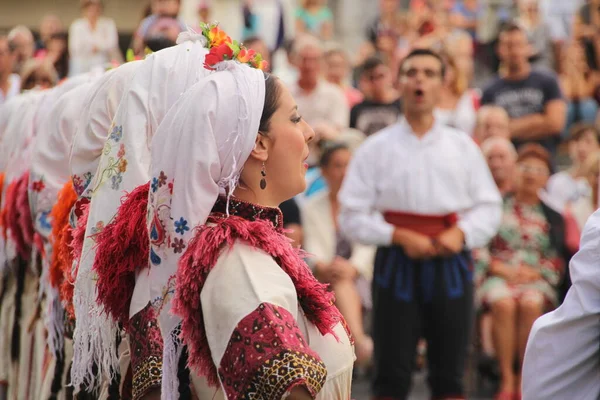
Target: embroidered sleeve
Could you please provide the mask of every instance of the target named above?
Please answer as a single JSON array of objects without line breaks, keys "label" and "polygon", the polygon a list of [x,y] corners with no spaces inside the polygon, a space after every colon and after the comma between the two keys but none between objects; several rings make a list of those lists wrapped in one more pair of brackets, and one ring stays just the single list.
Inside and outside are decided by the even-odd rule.
[{"label": "embroidered sleeve", "polygon": [[217,370],[228,399],[282,399],[294,387],[302,385],[306,387],[314,399],[325,383],[327,371],[325,366],[316,353],[309,348],[294,318],[287,310],[269,303],[261,303],[259,307],[240,321],[233,332]]}]

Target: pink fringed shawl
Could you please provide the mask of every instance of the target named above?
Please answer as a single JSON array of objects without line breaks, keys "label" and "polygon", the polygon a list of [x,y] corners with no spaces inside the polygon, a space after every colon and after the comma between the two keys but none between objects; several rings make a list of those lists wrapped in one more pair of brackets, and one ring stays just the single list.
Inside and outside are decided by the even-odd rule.
[{"label": "pink fringed shawl", "polygon": [[299,302],[308,320],[317,327],[321,334],[333,333],[334,326],[343,319],[335,306],[333,294],[327,290],[327,286],[317,281],[303,260],[303,251],[294,248],[280,229],[275,228],[271,221],[263,220],[250,221],[236,216],[224,217],[213,214],[205,225],[200,228],[190,243],[179,264],[177,275],[175,296],[173,302],[173,311],[182,318],[182,336],[188,347],[189,355],[189,365],[195,369],[199,375],[207,377],[209,384],[218,386],[217,368],[213,363],[205,331],[200,296],[204,284],[209,273],[215,265],[222,250],[234,246],[235,240],[242,240],[255,248],[270,254],[291,279],[296,289]]}]

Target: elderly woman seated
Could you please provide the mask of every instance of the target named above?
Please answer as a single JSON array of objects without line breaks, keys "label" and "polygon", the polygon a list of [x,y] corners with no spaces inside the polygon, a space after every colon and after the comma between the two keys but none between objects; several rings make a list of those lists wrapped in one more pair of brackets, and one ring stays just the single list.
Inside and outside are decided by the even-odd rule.
[{"label": "elderly woman seated", "polygon": [[476,278],[478,287],[476,299],[483,309],[491,310],[495,351],[498,359],[502,382],[496,399],[509,400],[520,398],[520,372],[515,373],[515,360],[521,366],[529,332],[534,321],[546,311],[556,306],[558,301],[556,287],[560,284],[564,269],[564,223],[561,215],[551,209],[540,200],[538,193],[547,183],[551,168],[550,156],[544,148],[533,143],[522,147],[518,154],[516,180],[513,194],[505,198],[502,222],[497,235],[486,248],[476,252]]},{"label": "elderly woman seated", "polygon": [[338,231],[337,220],[339,205],[337,198],[351,155],[349,148],[343,144],[330,144],[323,150],[320,162],[320,167],[328,188],[307,200],[303,206],[302,213],[304,236],[304,249],[314,257],[310,260],[316,277],[323,282],[330,283],[336,297],[336,305],[344,316],[355,339],[357,358],[357,362],[369,361],[372,354],[372,342],[370,337],[366,335],[363,327],[362,312],[363,306],[370,307],[370,282],[372,274],[375,251],[373,247],[352,243]]}]

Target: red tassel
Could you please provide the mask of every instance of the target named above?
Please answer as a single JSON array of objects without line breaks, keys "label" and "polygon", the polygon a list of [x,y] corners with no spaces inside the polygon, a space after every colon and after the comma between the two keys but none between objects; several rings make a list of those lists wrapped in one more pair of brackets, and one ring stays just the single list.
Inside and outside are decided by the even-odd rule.
[{"label": "red tassel", "polygon": [[4,240],[8,239],[8,229],[11,228],[11,231],[14,227],[10,227],[11,221],[10,214],[14,208],[15,198],[16,193],[17,181],[15,180],[10,183],[7,188],[5,198],[4,206],[2,210],[0,215],[0,219],[2,223],[2,232]]},{"label": "red tassel", "polygon": [[70,243],[71,256],[73,261],[76,265],[75,269],[72,274],[73,265],[62,265],[63,271],[63,282],[61,286],[60,294],[68,316],[74,320],[75,316],[73,303],[74,287],[74,281],[78,271],[78,265],[82,254],[89,212],[89,202],[81,204],[81,215],[78,219],[76,228],[71,231],[72,239]]},{"label": "red tassel", "polygon": [[2,212],[3,230],[4,237],[8,239],[6,230],[10,229],[11,239],[15,242],[17,251],[23,260],[28,261],[30,257],[31,248],[33,241],[33,235],[34,231],[28,199],[28,182],[29,174],[27,171],[19,178],[12,182],[7,189],[5,205]]},{"label": "red tassel", "polygon": [[209,273],[214,266],[224,246],[231,248],[238,239],[243,240],[253,247],[264,251],[272,256],[292,280],[297,292],[299,302],[310,322],[314,324],[323,335],[333,332],[333,327],[342,320],[341,315],[333,304],[334,300],[333,294],[327,290],[327,286],[317,281],[302,259],[304,253],[292,247],[289,240],[268,221],[261,220],[249,221],[236,216],[218,219],[210,218],[209,222],[216,225],[204,225],[190,242],[178,266],[175,296],[173,302],[173,311],[182,317],[182,334],[188,347],[189,355],[189,365],[195,369],[199,375],[206,376],[210,385],[218,386],[217,369],[213,362],[205,331],[200,296],[204,284]]},{"label": "red tassel", "polygon": [[52,233],[51,237],[53,250],[51,260],[49,273],[50,283],[54,288],[60,288],[64,278],[63,274],[64,266],[68,266],[69,270],[72,268],[72,257],[69,245],[72,239],[71,228],[69,223],[71,211],[77,199],[77,195],[74,190],[73,185],[70,179],[63,187],[58,194],[57,202],[52,209],[51,213],[52,221]]},{"label": "red tassel", "polygon": [[146,221],[149,189],[149,183],[137,188],[123,198],[117,213],[112,221],[102,229],[96,238],[96,254],[93,267],[97,274],[97,301],[104,305],[105,310],[112,318],[126,326],[129,320],[129,309],[135,286],[135,278],[137,269],[147,267],[149,250],[149,238]]},{"label": "red tassel", "polygon": [[25,249],[30,250],[34,240],[34,231],[33,220],[29,203],[29,195],[28,191],[29,177],[29,172],[25,172],[20,179],[20,184],[17,190],[16,207],[18,215],[18,221],[23,241],[25,245]]}]

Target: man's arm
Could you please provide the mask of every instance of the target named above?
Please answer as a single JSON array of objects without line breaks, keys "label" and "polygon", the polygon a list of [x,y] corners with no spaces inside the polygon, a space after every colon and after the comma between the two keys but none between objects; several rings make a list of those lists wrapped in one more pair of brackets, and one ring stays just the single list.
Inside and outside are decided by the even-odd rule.
[{"label": "man's arm", "polygon": [[561,99],[556,99],[548,102],[546,105],[543,113],[538,113],[511,120],[510,125],[511,136],[513,139],[528,140],[538,139],[550,136],[556,136],[560,134],[564,128],[566,117],[566,103]]}]

